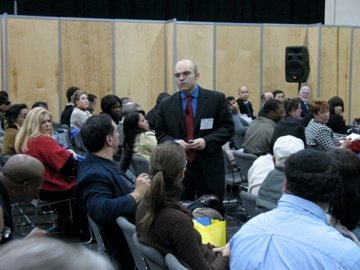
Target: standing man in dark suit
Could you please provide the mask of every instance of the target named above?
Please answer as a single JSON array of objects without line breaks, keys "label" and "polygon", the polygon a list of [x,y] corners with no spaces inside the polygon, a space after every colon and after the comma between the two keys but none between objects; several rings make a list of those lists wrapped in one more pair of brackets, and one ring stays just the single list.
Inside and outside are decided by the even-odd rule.
[{"label": "standing man in dark suit", "polygon": [[239,104],[240,113],[246,115],[252,119],[256,118],[255,117],[253,113],[253,108],[251,102],[247,99],[249,99],[249,90],[247,86],[245,85],[244,85],[239,88],[238,93],[239,98],[237,100],[238,106]]},{"label": "standing man in dark suit", "polygon": [[167,98],[160,103],[159,118],[158,123],[155,130],[158,143],[168,140],[178,143],[186,150],[188,162],[186,168],[186,174],[183,181],[184,185],[183,199],[192,200],[205,194],[216,194],[222,202],[224,194],[224,165],[222,149],[222,145],[228,141],[233,135],[234,126],[231,115],[228,110],[225,95],[222,93],[201,88],[196,82],[200,76],[197,66],[190,60],[185,59],[178,62],[175,66],[175,81],[180,91]]}]

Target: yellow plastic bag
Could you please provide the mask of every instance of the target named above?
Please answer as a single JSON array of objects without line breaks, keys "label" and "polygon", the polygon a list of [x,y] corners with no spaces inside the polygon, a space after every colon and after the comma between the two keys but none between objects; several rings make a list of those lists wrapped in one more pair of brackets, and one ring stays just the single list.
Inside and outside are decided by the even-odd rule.
[{"label": "yellow plastic bag", "polygon": [[223,221],[215,219],[211,219],[211,224],[205,226],[198,222],[194,218],[193,222],[194,224],[194,228],[201,234],[202,238],[202,243],[205,244],[210,243],[216,247],[221,247],[225,245],[226,243],[226,222],[225,220]]}]

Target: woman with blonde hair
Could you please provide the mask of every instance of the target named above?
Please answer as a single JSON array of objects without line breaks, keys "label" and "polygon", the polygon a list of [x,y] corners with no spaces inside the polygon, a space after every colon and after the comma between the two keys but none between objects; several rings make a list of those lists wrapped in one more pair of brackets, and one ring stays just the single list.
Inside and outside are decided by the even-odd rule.
[{"label": "woman with blonde hair", "polygon": [[143,201],[138,207],[136,215],[136,228],[139,241],[158,250],[163,254],[172,253],[190,268],[199,270],[206,269],[227,269],[230,252],[228,246],[218,255],[212,250],[212,246],[202,244],[201,235],[193,228],[192,215],[189,210],[181,206],[179,202],[183,188],[182,181],[185,173],[186,161],[186,155],[184,149],[178,144],[174,142],[164,142],[156,147],[151,155],[150,162],[150,175],[152,183]]},{"label": "woman with blonde hair", "polygon": [[88,97],[87,93],[83,91],[80,91],[74,94],[73,99],[74,107],[70,120],[70,127],[73,128],[81,128],[81,126],[88,118],[92,116],[92,114],[88,111],[89,103]]},{"label": "woman with blonde hair", "polygon": [[[65,149],[58,144],[53,137],[53,131],[51,113],[45,109],[40,107],[36,107],[29,112],[24,122],[15,139],[15,148],[16,152],[26,154],[34,157],[41,161],[45,167],[44,181],[39,192],[40,199],[48,201],[58,201],[73,198],[76,181],[74,175],[77,167],[76,154],[71,150]],[[55,204],[59,220],[59,227],[69,225],[68,218],[68,207],[66,201],[65,204]]]}]

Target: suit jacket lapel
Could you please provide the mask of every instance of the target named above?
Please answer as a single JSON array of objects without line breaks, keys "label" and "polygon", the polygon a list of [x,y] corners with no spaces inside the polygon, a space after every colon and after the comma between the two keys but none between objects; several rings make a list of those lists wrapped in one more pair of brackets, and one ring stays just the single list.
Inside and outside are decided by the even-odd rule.
[{"label": "suit jacket lapel", "polygon": [[201,90],[203,89],[199,87],[198,99],[197,108],[196,110],[194,126],[194,127],[196,131],[199,124],[200,126],[201,117],[204,109],[206,105],[206,95],[204,91]]},{"label": "suit jacket lapel", "polygon": [[180,124],[183,134],[185,131],[185,122],[182,107],[182,103],[181,99],[180,90],[174,97],[173,102],[174,114],[177,118],[177,119]]}]

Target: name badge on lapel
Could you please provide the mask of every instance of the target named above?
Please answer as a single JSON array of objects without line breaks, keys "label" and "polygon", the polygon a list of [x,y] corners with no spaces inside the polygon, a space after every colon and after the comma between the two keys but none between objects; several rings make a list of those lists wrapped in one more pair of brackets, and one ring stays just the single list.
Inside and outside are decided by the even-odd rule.
[{"label": "name badge on lapel", "polygon": [[213,127],[213,123],[214,119],[212,118],[207,118],[205,119],[201,119],[200,130],[205,130],[214,128]]}]

